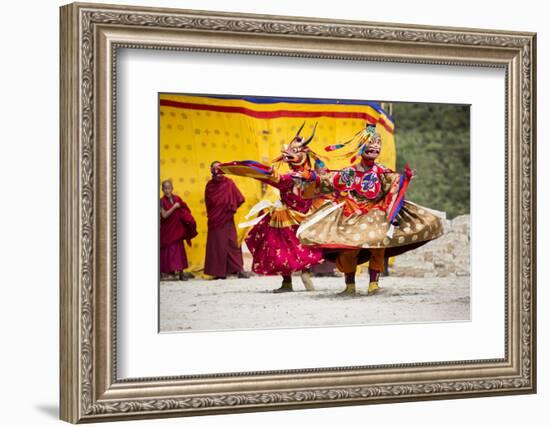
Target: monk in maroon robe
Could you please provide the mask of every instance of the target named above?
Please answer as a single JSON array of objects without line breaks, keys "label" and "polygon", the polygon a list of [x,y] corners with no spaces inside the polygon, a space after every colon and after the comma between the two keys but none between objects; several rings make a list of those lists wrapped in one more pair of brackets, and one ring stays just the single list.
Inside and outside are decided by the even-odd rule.
[{"label": "monk in maroon robe", "polygon": [[167,279],[172,275],[179,276],[180,280],[188,280],[183,270],[189,267],[183,242],[185,240],[190,247],[191,245],[191,239],[197,235],[196,223],[187,204],[178,196],[173,193],[173,187],[171,181],[167,180],[162,183],[162,188],[164,195],[160,201],[160,267],[161,279]]},{"label": "monk in maroon robe", "polygon": [[243,204],[245,200],[242,194],[232,180],[224,176],[222,172],[212,167],[220,162],[213,162],[211,166],[212,178],[207,184],[205,190],[205,202],[207,211],[208,227],[204,273],[218,279],[225,279],[228,275],[235,274],[242,279],[250,277],[243,270],[243,260],[241,248],[238,242],[237,233],[234,222],[234,216],[239,206]]}]

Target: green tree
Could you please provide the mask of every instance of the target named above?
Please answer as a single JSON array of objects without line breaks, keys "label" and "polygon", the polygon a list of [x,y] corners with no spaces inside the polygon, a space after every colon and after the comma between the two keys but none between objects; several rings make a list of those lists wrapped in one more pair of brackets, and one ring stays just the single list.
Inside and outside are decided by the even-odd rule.
[{"label": "green tree", "polygon": [[393,103],[393,116],[395,123],[395,141],[397,153],[397,167],[400,172],[408,162],[412,169],[416,169],[416,176],[410,184],[407,198],[422,205],[446,212],[449,219],[459,215],[469,213],[470,209],[470,107],[465,105],[402,103]]}]

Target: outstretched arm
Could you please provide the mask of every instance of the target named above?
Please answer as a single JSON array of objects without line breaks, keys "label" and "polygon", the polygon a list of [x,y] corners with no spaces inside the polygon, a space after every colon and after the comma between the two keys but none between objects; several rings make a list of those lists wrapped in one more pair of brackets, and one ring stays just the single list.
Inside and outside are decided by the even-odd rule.
[{"label": "outstretched arm", "polygon": [[349,171],[345,169],[341,171],[327,171],[320,174],[314,171],[309,171],[296,174],[296,178],[300,181],[301,193],[303,198],[313,198],[329,194],[336,192],[349,190],[354,177],[349,175]]}]

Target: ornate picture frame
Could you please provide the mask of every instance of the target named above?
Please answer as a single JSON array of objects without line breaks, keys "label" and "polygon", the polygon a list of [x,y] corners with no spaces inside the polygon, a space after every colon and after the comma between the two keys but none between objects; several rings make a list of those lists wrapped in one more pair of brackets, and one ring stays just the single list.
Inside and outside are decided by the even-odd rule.
[{"label": "ornate picture frame", "polygon": [[[61,419],[72,423],[129,419],[304,408],[527,393],[536,392],[536,101],[536,34],[528,33],[391,24],[119,6],[77,3],[61,7],[60,118],[61,153],[60,258],[60,351]],[[505,284],[505,358],[499,359],[277,371],[118,380],[117,376],[116,281],[116,66],[118,48],[167,50],[372,61],[495,67],[505,69],[506,141]]]}]

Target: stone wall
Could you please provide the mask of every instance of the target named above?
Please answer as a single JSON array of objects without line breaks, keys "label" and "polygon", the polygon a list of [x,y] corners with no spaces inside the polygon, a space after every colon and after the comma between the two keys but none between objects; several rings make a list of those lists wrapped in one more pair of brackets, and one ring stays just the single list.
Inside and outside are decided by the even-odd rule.
[{"label": "stone wall", "polygon": [[450,220],[444,220],[444,235],[437,239],[417,249],[394,258],[394,262],[389,268],[390,276],[427,277],[447,277],[470,276],[470,215],[463,215]]}]

